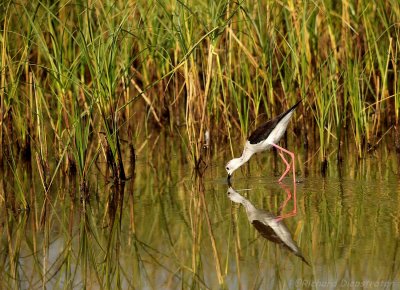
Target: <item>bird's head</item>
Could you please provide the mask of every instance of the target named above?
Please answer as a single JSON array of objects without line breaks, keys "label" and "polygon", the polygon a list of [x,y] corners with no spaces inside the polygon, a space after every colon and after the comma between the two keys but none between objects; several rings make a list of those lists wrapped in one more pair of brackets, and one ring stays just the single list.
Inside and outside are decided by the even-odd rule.
[{"label": "bird's head", "polygon": [[226,164],[225,168],[228,174],[228,179],[232,175],[234,171],[242,165],[242,161],[241,158],[236,158],[231,160]]}]

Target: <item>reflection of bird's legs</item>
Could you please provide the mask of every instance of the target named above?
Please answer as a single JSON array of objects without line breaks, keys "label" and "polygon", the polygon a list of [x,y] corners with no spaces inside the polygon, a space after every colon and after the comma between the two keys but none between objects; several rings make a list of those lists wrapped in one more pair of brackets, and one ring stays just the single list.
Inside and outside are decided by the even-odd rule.
[{"label": "reflection of bird's legs", "polygon": [[296,183],[295,174],[295,158],[294,153],[283,148],[273,143],[270,144],[280,151],[279,154],[283,160],[286,165],[287,166],[285,171],[278,181],[279,182],[281,182],[284,177],[288,172],[290,168],[290,164],[289,163],[284,157],[282,152],[284,152],[290,155],[292,160],[293,174],[293,181],[294,185]]},{"label": "reflection of bird's legs", "polygon": [[280,207],[279,208],[279,215],[281,215],[281,213],[286,206],[289,201],[292,197],[292,195],[289,188],[285,186],[282,186],[282,187],[285,191],[287,195],[286,199],[284,201]]},{"label": "reflection of bird's legs", "polygon": [[289,188],[286,186],[282,184],[281,185],[281,186],[285,191],[287,195],[286,199],[280,207],[279,210],[279,215],[280,216],[276,217],[276,221],[278,222],[285,218],[292,217],[290,216],[295,216],[297,213],[297,204],[296,187],[296,183],[294,183],[293,186],[293,208],[292,212],[285,214],[281,214],[282,211],[292,197],[292,193],[291,193]]}]

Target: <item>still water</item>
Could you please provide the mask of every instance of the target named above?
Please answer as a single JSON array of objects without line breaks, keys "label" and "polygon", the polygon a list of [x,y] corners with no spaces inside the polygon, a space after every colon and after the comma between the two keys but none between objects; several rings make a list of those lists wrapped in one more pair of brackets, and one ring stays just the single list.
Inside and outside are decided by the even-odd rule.
[{"label": "still water", "polygon": [[[370,156],[363,160],[344,159],[342,165],[330,164],[325,178],[320,175],[317,167],[301,154],[297,160],[298,183],[293,184],[290,173],[281,185],[277,181],[284,167],[272,152],[259,155],[233,174],[231,190],[252,206],[268,223],[250,222],[245,206],[230,196],[224,166],[230,155],[226,153],[214,153],[214,158],[208,159],[200,173],[193,172],[184,155],[179,151],[170,150],[167,155],[158,156],[157,152],[144,149],[138,156],[134,177],[121,186],[116,186],[106,179],[100,164],[89,176],[90,200],[86,203],[80,199],[78,177],[57,176],[46,198],[40,183],[40,177],[34,170],[21,166],[15,175],[2,173],[1,232],[0,256],[2,277],[0,289],[257,289],[400,289],[400,189],[398,160],[396,156]],[[31,210],[20,210],[9,205],[9,196],[18,191],[24,191]]]}]

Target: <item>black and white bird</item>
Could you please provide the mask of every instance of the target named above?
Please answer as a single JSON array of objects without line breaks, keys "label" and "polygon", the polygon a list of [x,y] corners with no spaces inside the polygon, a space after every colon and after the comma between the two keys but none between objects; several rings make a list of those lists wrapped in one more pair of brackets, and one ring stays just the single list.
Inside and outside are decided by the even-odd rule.
[{"label": "black and white bird", "polygon": [[293,239],[290,232],[284,223],[282,219],[277,218],[276,216],[271,213],[261,209],[256,208],[252,203],[241,195],[230,186],[228,189],[228,196],[233,202],[242,204],[244,206],[249,221],[262,236],[267,239],[282,246],[290,251],[300,258],[303,262],[310,266],[310,265],[304,257],[299,248]]},{"label": "black and white bird", "polygon": [[233,172],[249,160],[253,154],[265,151],[273,147],[277,148],[280,156],[286,165],[285,171],[280,178],[279,183],[290,170],[290,165],[282,153],[286,153],[290,155],[292,160],[293,176],[294,184],[296,180],[295,175],[294,153],[277,145],[284,134],[296,107],[300,104],[301,100],[300,100],[295,104],[289,110],[270,120],[263,124],[254,131],[247,140],[241,157],[230,160],[226,165],[226,170],[228,174],[228,183],[233,173]]}]

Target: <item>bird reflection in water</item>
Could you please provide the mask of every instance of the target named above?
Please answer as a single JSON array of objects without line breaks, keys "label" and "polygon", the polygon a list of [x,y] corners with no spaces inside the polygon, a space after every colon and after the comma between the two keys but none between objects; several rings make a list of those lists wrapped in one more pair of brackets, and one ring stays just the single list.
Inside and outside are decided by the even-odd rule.
[{"label": "bird reflection in water", "polygon": [[[304,257],[301,252],[299,248],[293,239],[291,234],[286,226],[283,221],[282,217],[278,217],[273,214],[262,209],[257,208],[248,200],[241,195],[230,186],[228,189],[228,196],[233,202],[242,204],[246,211],[249,221],[263,237],[269,240],[282,246],[290,251],[300,258],[303,262],[310,266],[310,265]],[[288,197],[285,202],[287,203]]]}]

